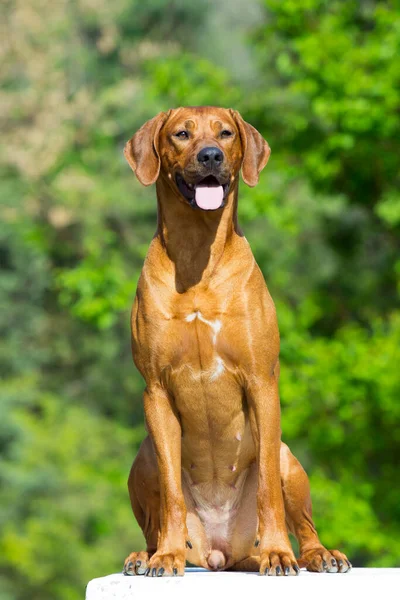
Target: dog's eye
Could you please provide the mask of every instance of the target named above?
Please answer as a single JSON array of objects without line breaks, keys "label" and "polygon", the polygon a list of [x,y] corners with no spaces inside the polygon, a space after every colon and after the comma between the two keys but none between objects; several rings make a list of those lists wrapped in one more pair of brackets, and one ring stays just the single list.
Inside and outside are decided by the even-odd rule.
[{"label": "dog's eye", "polygon": [[226,137],[224,138],[232,136],[232,132],[228,130],[224,129],[226,130],[222,130],[220,136],[222,137]]},{"label": "dog's eye", "polygon": [[180,139],[188,139],[189,137],[189,135],[187,131],[183,130],[176,133],[175,136]]}]

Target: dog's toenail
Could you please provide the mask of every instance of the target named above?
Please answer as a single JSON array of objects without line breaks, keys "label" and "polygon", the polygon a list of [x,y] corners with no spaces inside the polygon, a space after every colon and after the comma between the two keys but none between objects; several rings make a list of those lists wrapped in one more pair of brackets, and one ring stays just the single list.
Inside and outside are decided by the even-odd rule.
[{"label": "dog's toenail", "polygon": [[153,568],[152,571],[151,575],[153,578],[156,574],[156,568]]},{"label": "dog's toenail", "polygon": [[277,566],[276,569],[276,574],[279,575],[280,575],[281,571],[281,570],[280,566]]},{"label": "dog's toenail", "polygon": [[173,568],[173,572],[174,576],[176,576],[178,572],[177,568]]},{"label": "dog's toenail", "polygon": [[290,570],[289,567],[285,567],[284,573],[286,574],[284,575],[288,575]]},{"label": "dog's toenail", "polygon": [[160,568],[160,569],[157,576],[160,577],[162,576],[165,570],[164,568]]},{"label": "dog's toenail", "polygon": [[333,566],[337,566],[337,563],[335,559],[333,558],[331,561],[331,562]]},{"label": "dog's toenail", "polygon": [[186,542],[186,544],[189,549],[192,549],[193,548],[191,543],[188,539]]}]

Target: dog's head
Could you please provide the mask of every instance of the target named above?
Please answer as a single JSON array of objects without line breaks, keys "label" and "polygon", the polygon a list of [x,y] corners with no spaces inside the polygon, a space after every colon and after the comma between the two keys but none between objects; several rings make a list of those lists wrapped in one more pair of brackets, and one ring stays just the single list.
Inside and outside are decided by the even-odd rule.
[{"label": "dog's head", "polygon": [[213,107],[190,107],[170,110],[166,113],[162,112],[144,124],[125,146],[124,154],[133,171],[143,185],[152,185],[162,173],[177,193],[179,199],[195,208],[206,210],[215,210],[222,207],[227,196],[241,168],[244,182],[251,187],[257,184],[260,172],[267,163],[270,153],[270,149],[267,143],[256,129],[244,121],[236,110]]}]

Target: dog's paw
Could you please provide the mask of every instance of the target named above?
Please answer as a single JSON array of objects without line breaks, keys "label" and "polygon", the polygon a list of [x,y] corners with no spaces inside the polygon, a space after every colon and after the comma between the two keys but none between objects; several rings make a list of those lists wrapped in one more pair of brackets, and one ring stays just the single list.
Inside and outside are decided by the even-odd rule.
[{"label": "dog's paw", "polygon": [[342,553],[337,550],[327,550],[323,546],[304,552],[299,560],[299,565],[307,568],[307,570],[313,572],[344,573],[350,570],[352,566],[345,554]]},{"label": "dog's paw", "polygon": [[262,551],[260,558],[260,575],[277,576],[283,576],[298,575],[300,571],[293,552],[289,551],[282,551],[278,550],[266,551]]},{"label": "dog's paw", "polygon": [[160,553],[156,552],[149,561],[148,567],[145,575],[151,577],[184,576],[185,562],[185,557],[184,553]]},{"label": "dog's paw", "polygon": [[140,552],[133,552],[126,558],[123,569],[123,575],[144,575],[148,567],[149,560],[149,556],[147,552],[142,551]]}]

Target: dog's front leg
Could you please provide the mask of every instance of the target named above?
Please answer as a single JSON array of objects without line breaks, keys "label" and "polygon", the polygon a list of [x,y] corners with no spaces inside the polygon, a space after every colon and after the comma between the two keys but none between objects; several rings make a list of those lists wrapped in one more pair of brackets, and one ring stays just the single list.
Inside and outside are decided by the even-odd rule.
[{"label": "dog's front leg", "polygon": [[173,407],[171,399],[167,393],[159,384],[146,389],[144,393],[144,409],[147,426],[155,449],[158,468],[160,496],[160,528],[156,553],[151,557],[147,574],[151,576],[183,575],[185,566],[187,531],[186,524],[186,508],[181,486],[181,426],[177,415]]},{"label": "dog's front leg", "polygon": [[252,434],[256,448],[258,467],[258,487],[257,498],[258,520],[258,533],[256,544],[260,546],[260,574],[273,575],[296,575],[299,571],[288,536],[285,520],[285,514],[280,475],[280,445],[281,441],[280,414],[280,407],[277,376],[273,375],[271,377],[256,378],[248,385],[247,396]]}]

